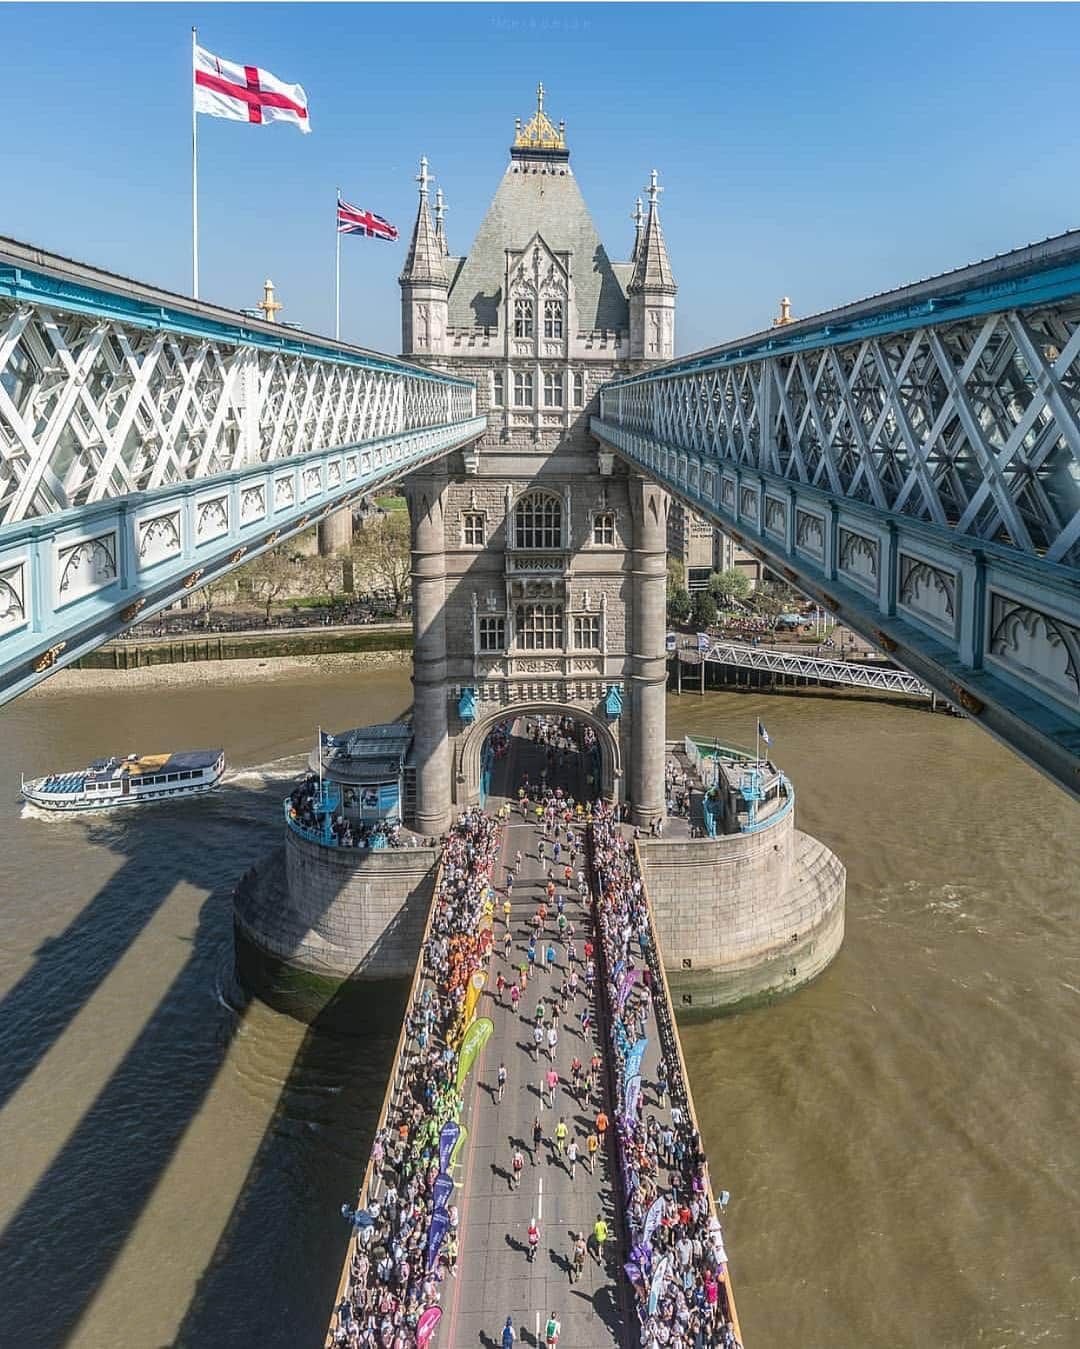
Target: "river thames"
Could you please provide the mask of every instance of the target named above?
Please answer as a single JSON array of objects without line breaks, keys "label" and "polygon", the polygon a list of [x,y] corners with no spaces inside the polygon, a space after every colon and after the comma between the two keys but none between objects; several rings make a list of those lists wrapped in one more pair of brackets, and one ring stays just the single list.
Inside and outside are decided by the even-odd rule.
[{"label": "river thames", "polygon": [[[397,1029],[374,1016],[351,1038],[316,1032],[243,996],[232,980],[231,890],[242,871],[280,839],[280,799],[320,725],[334,730],[403,713],[411,691],[405,669],[329,669],[269,679],[82,692],[43,690],[2,710],[0,1014],[0,1299],[4,1344],[213,1349],[236,1343],[296,1349],[322,1343],[347,1233],[337,1211],[361,1175]],[[1080,1053],[1080,816],[1074,803],[969,723],[893,703],[803,691],[669,697],[669,736],[690,732],[746,743],[760,715],[798,792],[798,824],[833,848],[848,866],[847,941],[835,964],[812,986],[772,1008],[683,1027],[684,1045],[716,1183],[733,1194],[724,1228],[747,1349],[860,1349],[928,1344],[956,1349],[1080,1344],[1080,1154],[1076,1130]],[[31,817],[18,802],[18,775],[79,767],[100,754],[225,745],[231,767],[224,788],[210,798],[73,819]]]}]

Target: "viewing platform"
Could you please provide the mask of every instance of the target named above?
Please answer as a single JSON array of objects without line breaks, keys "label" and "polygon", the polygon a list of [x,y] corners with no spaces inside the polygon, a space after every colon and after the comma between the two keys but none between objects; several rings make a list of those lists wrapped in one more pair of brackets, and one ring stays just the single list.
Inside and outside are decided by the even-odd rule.
[{"label": "viewing platform", "polygon": [[[599,1349],[657,1343],[654,1330],[683,1321],[711,1349],[742,1344],[720,1226],[637,848],[609,807],[568,807],[581,779],[582,746],[562,722],[532,722],[563,742],[554,759],[547,744],[522,736],[520,721],[504,728],[486,809],[463,815],[446,839],[371,1156],[354,1207],[346,1206],[353,1229],[325,1344],[464,1347],[545,1344],[554,1318],[561,1349]],[[545,790],[564,792],[557,809],[517,798],[525,774],[535,789],[546,766]],[[515,1339],[503,1339],[508,1320]]]}]

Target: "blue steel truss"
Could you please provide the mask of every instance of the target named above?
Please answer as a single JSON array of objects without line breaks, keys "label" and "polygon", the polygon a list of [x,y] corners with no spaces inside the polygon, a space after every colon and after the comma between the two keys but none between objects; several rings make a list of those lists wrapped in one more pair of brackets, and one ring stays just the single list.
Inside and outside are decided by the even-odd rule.
[{"label": "blue steel truss", "polygon": [[0,240],[0,702],[14,696],[124,627],[385,483],[478,437],[486,425],[476,414],[473,384],[373,353],[260,322]]},{"label": "blue steel truss", "polygon": [[802,590],[817,599],[1073,793],[1080,793],[1080,261],[1080,232],[604,385],[592,433]]}]

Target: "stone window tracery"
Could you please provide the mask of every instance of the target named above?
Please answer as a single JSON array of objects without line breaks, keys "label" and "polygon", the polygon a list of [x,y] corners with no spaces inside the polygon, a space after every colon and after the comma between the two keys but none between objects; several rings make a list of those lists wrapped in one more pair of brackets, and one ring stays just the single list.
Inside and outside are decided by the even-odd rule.
[{"label": "stone window tracery", "polygon": [[559,604],[534,603],[518,605],[515,611],[515,629],[518,648],[524,650],[557,650],[563,648],[563,609]]},{"label": "stone window tracery", "polygon": [[533,375],[531,371],[514,371],[514,404],[518,407],[532,407],[534,403],[534,390]]},{"label": "stone window tracery", "polygon": [[514,335],[518,338],[531,338],[534,334],[534,309],[533,300],[526,298],[519,298],[514,301]]},{"label": "stone window tracery", "polygon": [[544,373],[544,407],[562,407],[564,402],[564,384],[562,371],[549,371]]},{"label": "stone window tracery", "polygon": [[487,653],[504,651],[506,646],[505,627],[505,618],[501,616],[495,617],[484,616],[479,618],[477,622],[477,639],[478,651]]},{"label": "stone window tracery", "polygon": [[601,646],[601,615],[579,615],[574,617],[574,647],[579,650],[599,650]]},{"label": "stone window tracery", "polygon": [[555,299],[549,299],[544,301],[544,338],[562,338],[564,322],[563,315],[563,304],[561,300]]},{"label": "stone window tracery", "polygon": [[562,531],[563,515],[562,504],[558,497],[545,492],[529,492],[518,501],[514,513],[514,546],[518,549],[558,549],[562,547]]},{"label": "stone window tracery", "polygon": [[584,406],[584,373],[581,371],[575,371],[573,375],[573,405],[579,408]]},{"label": "stone window tracery", "polygon": [[607,511],[596,513],[593,522],[593,544],[599,546],[613,546],[615,542],[615,528],[614,513]]},{"label": "stone window tracery", "polygon": [[462,516],[462,535],[464,547],[482,547],[485,543],[485,520],[482,513],[469,511]]},{"label": "stone window tracery", "polygon": [[505,403],[505,389],[504,374],[502,370],[493,372],[492,393],[492,402],[494,407],[502,407]]}]

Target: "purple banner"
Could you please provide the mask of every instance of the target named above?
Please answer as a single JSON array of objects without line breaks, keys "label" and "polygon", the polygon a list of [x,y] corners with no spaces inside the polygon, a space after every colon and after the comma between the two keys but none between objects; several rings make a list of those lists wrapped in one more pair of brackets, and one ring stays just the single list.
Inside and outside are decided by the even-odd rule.
[{"label": "purple banner", "polygon": [[448,1121],[442,1128],[439,1137],[439,1150],[440,1172],[449,1173],[451,1155],[460,1134],[460,1127],[455,1121]]},{"label": "purple banner", "polygon": [[637,970],[632,967],[625,974],[619,987],[616,1001],[618,1013],[621,1015],[630,992],[634,986],[637,975]]},{"label": "purple banner", "polygon": [[440,1247],[450,1225],[449,1215],[445,1210],[436,1209],[433,1215],[429,1229],[427,1256],[427,1270],[432,1270],[436,1263]]},{"label": "purple banner", "polygon": [[441,1172],[434,1181],[432,1191],[435,1210],[447,1208],[449,1199],[453,1192],[454,1183],[450,1175],[445,1172]]}]

